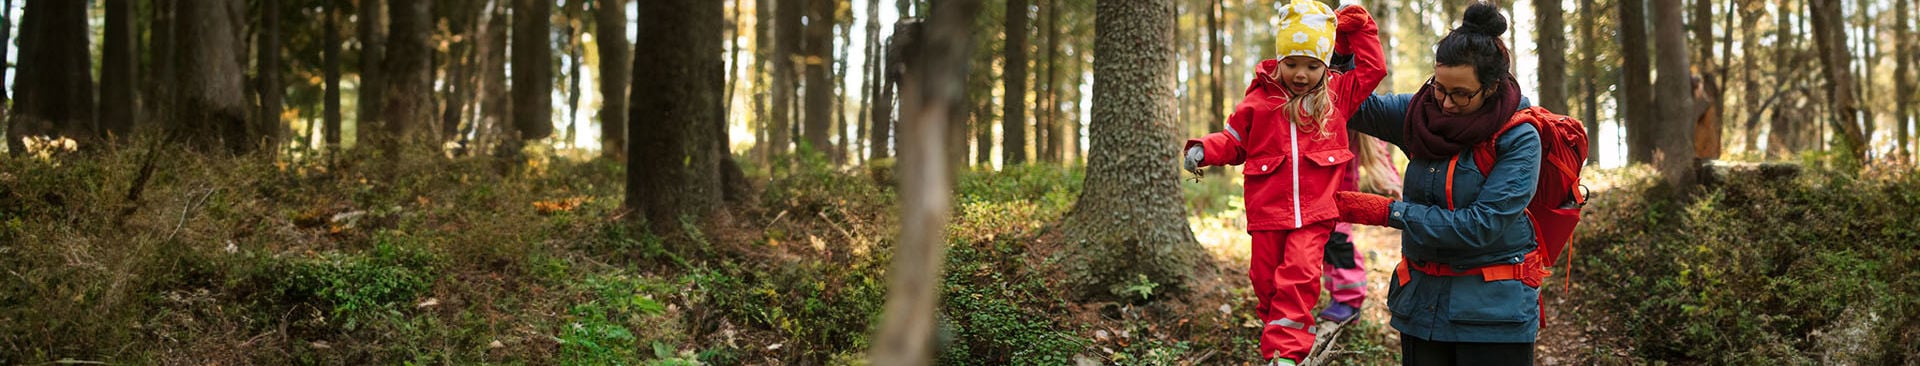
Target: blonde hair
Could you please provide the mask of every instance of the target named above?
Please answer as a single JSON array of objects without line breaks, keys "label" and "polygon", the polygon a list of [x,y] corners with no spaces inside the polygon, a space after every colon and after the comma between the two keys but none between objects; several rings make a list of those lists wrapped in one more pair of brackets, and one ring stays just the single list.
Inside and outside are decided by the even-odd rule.
[{"label": "blonde hair", "polygon": [[[1281,108],[1290,121],[1297,127],[1313,135],[1316,140],[1332,137],[1332,131],[1324,129],[1325,123],[1329,118],[1333,109],[1330,93],[1325,84],[1330,80],[1331,72],[1324,74],[1319,85],[1304,95],[1293,95]],[[1273,75],[1274,82],[1279,84],[1278,75]]]}]

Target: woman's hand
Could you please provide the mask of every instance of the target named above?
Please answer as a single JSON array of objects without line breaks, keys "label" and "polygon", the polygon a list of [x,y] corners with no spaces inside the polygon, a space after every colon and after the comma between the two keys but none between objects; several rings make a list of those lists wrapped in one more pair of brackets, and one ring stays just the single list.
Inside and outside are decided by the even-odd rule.
[{"label": "woman's hand", "polygon": [[1386,226],[1390,209],[1393,199],[1379,195],[1350,191],[1336,192],[1335,199],[1340,217],[1340,221],[1358,224],[1381,226]]}]

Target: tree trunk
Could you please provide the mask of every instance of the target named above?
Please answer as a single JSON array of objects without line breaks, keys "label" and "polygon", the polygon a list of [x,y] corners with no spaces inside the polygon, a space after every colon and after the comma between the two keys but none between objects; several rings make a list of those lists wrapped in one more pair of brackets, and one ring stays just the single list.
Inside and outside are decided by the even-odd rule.
[{"label": "tree trunk", "polygon": [[601,128],[602,156],[618,161],[625,160],[628,90],[630,59],[633,54],[628,44],[627,33],[627,23],[624,0],[601,0],[596,2],[597,30],[595,39],[600,56],[600,87],[602,95],[602,106],[599,112]]},{"label": "tree trunk", "polygon": [[246,118],[249,113],[245,104],[244,73],[238,57],[243,50],[241,36],[233,32],[236,15],[242,14],[237,1],[227,0],[183,1],[176,4],[178,49],[175,64],[179,73],[172,88],[175,95],[173,124],[188,145],[207,151],[223,146],[228,152],[243,153],[252,151],[259,146],[251,142],[262,131],[250,131]]},{"label": "tree trunk", "polygon": [[279,25],[279,0],[261,0],[260,29],[257,34],[258,49],[256,74],[258,86],[257,95],[261,104],[259,115],[254,121],[257,131],[261,132],[262,141],[253,141],[263,145],[269,153],[275,152],[279,143],[287,140],[286,125],[281,121],[283,93],[280,74],[280,55],[281,47]]},{"label": "tree trunk", "polygon": [[1057,164],[1064,162],[1063,148],[1065,140],[1062,128],[1059,95],[1060,97],[1059,73],[1061,52],[1059,40],[1060,32],[1052,30],[1060,27],[1060,12],[1064,10],[1059,4],[1061,0],[1044,0],[1047,14],[1047,25],[1040,28],[1046,33],[1045,62],[1047,66],[1045,79],[1046,87],[1046,102],[1042,104],[1046,111],[1044,115],[1045,145],[1044,161]]},{"label": "tree trunk", "polygon": [[433,48],[430,38],[434,25],[431,9],[432,0],[389,1],[389,13],[392,18],[389,27],[390,42],[387,55],[381,68],[385,81],[381,110],[382,129],[374,140],[377,145],[392,153],[415,150],[439,151],[438,131],[432,109],[434,82],[431,59]]},{"label": "tree trunk", "polygon": [[326,152],[338,149],[341,143],[340,135],[342,119],[340,93],[341,62],[339,58],[341,37],[337,24],[337,14],[342,0],[326,0],[323,10],[323,69],[324,77],[323,118],[322,134]]},{"label": "tree trunk", "polygon": [[839,134],[839,140],[831,154],[837,163],[845,164],[855,161],[852,157],[855,150],[853,137],[846,111],[846,96],[849,92],[846,84],[847,74],[846,70],[851,62],[852,32],[852,25],[855,19],[848,19],[839,23],[841,38],[839,43],[834,72],[832,74],[833,85],[835,89],[833,104],[835,129]]},{"label": "tree trunk", "polygon": [[1874,63],[1880,62],[1880,47],[1876,42],[1880,36],[1874,27],[1874,17],[1862,0],[1857,0],[1856,5],[1860,23],[1860,56],[1867,56],[1859,60],[1860,67],[1859,82],[1855,88],[1860,93],[1858,103],[1860,116],[1860,149],[1868,149],[1867,153],[1872,153],[1870,143],[1874,134],[1874,105],[1878,105],[1874,99]]},{"label": "tree trunk", "polygon": [[837,11],[838,0],[810,0],[805,45],[807,55],[806,66],[805,116],[803,134],[806,141],[815,152],[830,154],[835,150],[830,140],[832,121],[832,104],[836,82],[832,79],[831,68],[833,61],[833,28]]},{"label": "tree trunk", "polygon": [[1687,41],[1695,46],[1689,58],[1689,63],[1700,65],[1689,72],[1698,79],[1696,87],[1700,91],[1693,95],[1694,99],[1692,106],[1694,110],[1690,116],[1693,121],[1693,145],[1696,157],[1706,159],[1718,159],[1721,151],[1721,102],[1724,97],[1721,92],[1721,70],[1713,64],[1713,0],[1692,0],[1691,20],[1688,25],[1693,32],[1693,38]]},{"label": "tree trunk", "polygon": [[553,51],[548,37],[551,30],[551,2],[536,0],[515,0],[514,17],[512,24],[511,49],[512,72],[510,78],[513,103],[512,133],[505,137],[506,144],[501,147],[511,154],[520,149],[526,141],[549,138],[553,133],[551,95],[553,88]]},{"label": "tree trunk", "polygon": [[566,3],[562,17],[562,33],[568,37],[565,50],[568,62],[567,81],[567,110],[564,116],[567,121],[565,133],[558,145],[577,147],[575,142],[577,134],[579,101],[584,90],[581,88],[582,72],[582,61],[585,51],[582,36],[584,30],[577,28],[573,24],[584,24],[583,4],[581,0],[573,0]]},{"label": "tree trunk", "polygon": [[7,138],[10,149],[15,155],[25,152],[20,139],[31,136],[64,136],[86,144],[91,143],[98,130],[95,126],[93,88],[86,21],[87,7],[84,2],[59,2],[37,1],[27,3],[23,18],[18,78],[15,83],[15,104]]},{"label": "tree trunk", "polygon": [[650,52],[635,52],[630,112],[635,127],[630,129],[626,197],[626,206],[655,227],[679,227],[682,217],[703,218],[719,207],[722,198],[720,168],[722,158],[714,148],[724,124],[718,115],[723,86],[722,33],[722,2],[707,0],[649,0],[637,2],[642,19],[635,44],[649,46]]},{"label": "tree trunk", "polygon": [[[1028,92],[1032,97],[1032,108],[1028,111],[1032,121],[1031,142],[1033,140],[1031,162],[1048,162],[1050,137],[1048,114],[1051,108],[1047,104],[1050,92],[1048,82],[1050,49],[1045,37],[1035,40],[1035,35],[1030,34],[1029,77],[1031,84]],[[1048,29],[1047,17],[1049,13],[1046,0],[1028,0],[1038,11],[1030,21],[1037,22],[1034,30]]]},{"label": "tree trunk", "polygon": [[[465,141],[461,137],[461,127],[467,118],[468,106],[472,104],[473,98],[479,85],[478,79],[480,54],[484,51],[482,39],[486,21],[491,14],[491,0],[471,0],[477,3],[454,4],[444,3],[457,11],[446,19],[451,34],[447,54],[448,60],[444,64],[446,77],[442,83],[446,92],[442,96],[444,103],[438,120],[439,136],[456,141]],[[465,154],[465,147],[456,147],[455,154]]]},{"label": "tree trunk", "polygon": [[1621,99],[1625,101],[1625,127],[1628,140],[1629,161],[1636,163],[1652,163],[1657,142],[1654,134],[1656,129],[1655,115],[1651,115],[1654,105],[1650,79],[1651,74],[1645,16],[1645,0],[1619,0],[1621,12],[1620,27],[1622,54],[1624,59],[1623,80],[1621,87]]},{"label": "tree trunk", "polygon": [[[1768,144],[1769,156],[1776,159],[1790,158],[1795,154],[1807,148],[1805,137],[1808,123],[1797,118],[1800,111],[1799,106],[1791,106],[1790,97],[1784,97],[1775,104],[1773,117],[1769,122]],[[1776,50],[1773,73],[1776,84],[1789,84],[1796,73],[1791,73],[1798,36],[1793,33],[1795,29],[1791,14],[1794,9],[1801,8],[1793,4],[1793,0],[1782,0],[1776,5],[1778,10],[1774,45]],[[1782,87],[1783,92],[1791,89]]]},{"label": "tree trunk", "polygon": [[1187,225],[1176,162],[1179,154],[1176,137],[1179,128],[1173,119],[1173,44],[1174,8],[1171,0],[1142,0],[1125,3],[1106,1],[1096,3],[1095,77],[1091,139],[1083,193],[1063,224],[1064,237],[1086,258],[1072,270],[1072,279],[1083,295],[1101,298],[1121,298],[1124,285],[1148,281],[1176,292],[1185,289],[1201,250]]},{"label": "tree trunk", "polygon": [[870,0],[867,7],[865,30],[864,65],[860,110],[856,117],[867,135],[867,160],[885,158],[880,146],[886,142],[874,133],[877,119],[873,118],[872,111],[876,102],[875,97],[879,88],[878,84],[884,79],[879,75],[883,69],[879,47],[879,37],[880,27],[878,11],[881,5],[881,0]]},{"label": "tree trunk", "polygon": [[1068,150],[1072,153],[1068,161],[1083,162],[1086,158],[1086,149],[1082,142],[1083,138],[1084,122],[1089,113],[1085,113],[1085,95],[1080,86],[1085,84],[1084,71],[1090,65],[1084,62],[1077,62],[1073,73],[1074,79],[1069,109],[1073,111],[1073,118],[1068,118]]},{"label": "tree trunk", "polygon": [[[12,0],[0,0],[0,9],[6,9],[0,12],[0,80],[7,80],[7,70],[10,66],[6,61],[10,49],[4,45],[12,44],[12,29],[16,23],[11,11]],[[12,151],[20,151],[18,144],[13,137],[11,118],[5,111],[10,98],[7,91],[0,87],[0,127],[4,127],[5,135],[0,135],[0,139],[9,140],[5,145]],[[156,9],[155,14],[162,13]]]},{"label": "tree trunk", "polygon": [[[507,64],[509,60],[510,17],[507,10],[511,7],[510,0],[493,0],[480,38],[481,50],[477,61],[479,72],[479,91],[478,110],[469,126],[470,132],[463,132],[461,147],[469,152],[499,151],[494,149],[494,144],[498,143],[501,131],[511,127],[513,104],[508,86]],[[625,83],[627,79],[622,77],[621,83]],[[619,103],[627,103],[624,98]]]},{"label": "tree trunk", "polygon": [[1749,1],[1749,6],[1742,7],[1741,26],[1742,49],[1741,54],[1742,62],[1741,75],[1744,105],[1742,109],[1746,116],[1743,132],[1747,151],[1759,153],[1759,135],[1762,110],[1761,91],[1762,87],[1756,84],[1753,71],[1759,68],[1758,59],[1762,53],[1760,48],[1757,28],[1759,19],[1764,9],[1759,8],[1765,4]]},{"label": "tree trunk", "polygon": [[134,42],[137,32],[133,26],[134,6],[130,0],[107,0],[106,5],[106,24],[101,74],[101,98],[99,124],[103,136],[109,139],[126,137],[132,130],[138,108],[135,96],[137,51]]},{"label": "tree trunk", "polygon": [[[175,16],[175,0],[155,0],[150,3],[149,22],[150,31],[146,47],[148,61],[147,68],[141,72],[143,92],[139,99],[144,100],[145,116],[148,120],[162,128],[170,128],[171,123],[165,119],[172,116],[173,89],[175,84],[173,78],[178,75],[174,63],[177,57]],[[5,41],[4,37],[0,37],[0,42]],[[0,56],[4,56],[4,52],[0,52]]]},{"label": "tree trunk", "polygon": [[969,48],[973,46],[967,27],[980,7],[977,0],[949,0],[936,3],[926,44],[928,53],[902,87],[903,97],[902,152],[902,228],[890,275],[884,316],[875,336],[870,363],[877,365],[928,365],[935,351],[940,279],[946,226],[952,197],[950,169],[939,156],[943,148],[943,126],[952,126],[942,118],[955,115],[962,103]]},{"label": "tree trunk", "polygon": [[[971,103],[970,118],[973,128],[975,146],[974,151],[974,164],[988,169],[992,168],[994,140],[992,117],[993,100],[991,94],[992,84],[995,80],[993,70],[981,70],[978,72],[969,74],[967,78],[967,102]],[[986,52],[990,47],[991,39],[974,46],[983,51],[973,53],[974,64],[991,65],[995,55],[991,52]],[[962,155],[960,162],[952,165],[964,168],[966,147],[964,134],[968,130],[962,130],[963,135],[958,137],[949,136],[957,146],[950,146],[951,154],[956,153]]]},{"label": "tree trunk", "polygon": [[1849,156],[1858,159],[1855,163],[1863,162],[1867,159],[1864,135],[1857,118],[1860,107],[1856,103],[1858,94],[1849,67],[1852,58],[1846,46],[1847,38],[1839,4],[1820,1],[1809,1],[1817,52],[1821,56],[1827,82],[1830,110],[1830,123],[1836,128],[1840,138],[1839,142]]},{"label": "tree trunk", "polygon": [[1895,100],[1896,112],[1894,120],[1896,124],[1895,133],[1896,157],[1907,160],[1912,153],[1909,147],[1911,133],[1910,128],[1912,113],[1911,104],[1914,100],[1912,65],[1914,35],[1909,27],[1909,0],[1896,0],[1894,22],[1894,30],[1896,37],[1895,62],[1896,66],[1895,77]]},{"label": "tree trunk", "polygon": [[1659,78],[1655,84],[1659,117],[1655,129],[1657,149],[1654,161],[1665,181],[1671,186],[1684,188],[1693,185],[1695,178],[1693,171],[1695,157],[1692,125],[1683,121],[1692,121],[1698,115],[1694,106],[1694,94],[1690,85],[1688,39],[1684,30],[1681,0],[1654,0],[1653,14],[1655,23],[1656,46],[1659,50],[1658,63]]},{"label": "tree trunk", "polygon": [[773,17],[773,9],[772,0],[754,0],[755,11],[754,66],[752,73],[752,82],[754,86],[752,101],[755,122],[752,129],[755,134],[755,143],[752,148],[752,158],[762,168],[769,168],[770,130],[769,126],[771,119],[770,115],[771,71],[770,62],[775,41],[772,35]]},{"label": "tree trunk", "polygon": [[1224,10],[1223,0],[1207,0],[1208,4],[1207,14],[1210,79],[1210,110],[1207,131],[1224,131],[1224,122],[1226,118],[1225,99],[1226,82],[1223,52],[1224,48],[1220,23],[1221,14]]},{"label": "tree trunk", "polygon": [[[1600,153],[1590,153],[1598,150],[1600,145],[1599,94],[1600,75],[1597,60],[1602,42],[1596,35],[1598,16],[1582,16],[1580,21],[1581,27],[1580,32],[1581,48],[1584,53],[1581,82],[1585,87],[1582,119],[1587,134],[1589,151],[1587,163],[1598,165]],[[1580,0],[1579,11],[1584,14],[1597,14],[1594,0]]]},{"label": "tree trunk", "polygon": [[386,47],[385,18],[386,14],[384,0],[359,0],[358,16],[356,20],[361,46],[360,81],[357,87],[358,99],[358,108],[356,128],[356,144],[363,144],[372,142],[382,129],[381,116],[381,105],[384,100],[382,96],[386,84],[381,68],[384,62]]},{"label": "tree trunk", "polygon": [[1560,0],[1536,0],[1534,3],[1538,21],[1539,73],[1540,105],[1550,110],[1563,113],[1567,111],[1565,82],[1566,72],[1566,44],[1563,26],[1563,13]]},{"label": "tree trunk", "polygon": [[774,51],[774,79],[772,97],[773,103],[772,107],[770,131],[771,154],[775,156],[785,155],[794,140],[792,133],[793,126],[797,125],[793,112],[798,84],[796,67],[804,64],[802,60],[797,60],[803,33],[801,21],[806,0],[769,0],[776,1],[776,15],[774,35],[776,39]]},{"label": "tree trunk", "polygon": [[1004,73],[1002,80],[1004,84],[1004,95],[1001,133],[1002,165],[1009,166],[1024,164],[1027,158],[1025,106],[1027,75],[1027,41],[1029,32],[1028,15],[1028,0],[1007,0],[1006,14]]}]

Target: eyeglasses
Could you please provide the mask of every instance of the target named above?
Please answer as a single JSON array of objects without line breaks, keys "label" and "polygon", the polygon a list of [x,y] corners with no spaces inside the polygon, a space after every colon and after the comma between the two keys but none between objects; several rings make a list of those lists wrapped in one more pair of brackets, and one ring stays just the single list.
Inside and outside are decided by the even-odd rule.
[{"label": "eyeglasses", "polygon": [[1448,101],[1455,105],[1466,105],[1475,98],[1485,93],[1489,88],[1484,86],[1480,89],[1470,93],[1464,92],[1449,91],[1437,83],[1432,76],[1425,83],[1425,87],[1430,88],[1435,92],[1433,94],[1436,99],[1443,97]]}]

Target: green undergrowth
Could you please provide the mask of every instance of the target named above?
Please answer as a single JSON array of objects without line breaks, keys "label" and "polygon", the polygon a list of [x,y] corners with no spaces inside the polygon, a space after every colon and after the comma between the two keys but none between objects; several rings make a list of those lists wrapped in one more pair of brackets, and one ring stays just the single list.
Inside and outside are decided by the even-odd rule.
[{"label": "green undergrowth", "polygon": [[[625,171],[620,163],[535,157],[523,163],[489,158],[393,157],[355,151],[315,161],[212,156],[171,149],[125,149],[46,158],[0,158],[0,269],[0,364],[55,362],[277,364],[861,364],[881,315],[899,221],[896,170],[889,159],[845,169],[812,152],[762,161],[737,156],[756,194],[729,206],[723,218],[635,224],[620,209]],[[938,363],[951,365],[1212,364],[1256,362],[1258,328],[1245,326],[1253,305],[1241,272],[1209,270],[1189,294],[1140,304],[1072,301],[1062,271],[1065,248],[1054,229],[1080,196],[1084,168],[1038,164],[960,174],[956,179],[941,290]],[[1191,212],[1218,220],[1237,211],[1239,187],[1225,178],[1185,184]],[[1391,363],[1390,343],[1376,336],[1352,337],[1344,364]],[[158,162],[136,200],[127,195],[148,156]],[[1158,285],[1144,281],[1128,288],[1149,297]],[[1375,324],[1361,324],[1357,334],[1382,334]]]},{"label": "green undergrowth", "polygon": [[1920,339],[1920,271],[1920,218],[1920,178],[1908,168],[1865,174],[1842,174],[1810,163],[1797,178],[1769,180],[1747,175],[1684,195],[1644,179],[1598,194],[1583,218],[1575,260],[1585,300],[1605,312],[1606,338],[1620,338],[1637,364],[1653,360],[1689,364],[1789,363],[1794,364],[1910,364],[1920,360],[1913,347]]}]

